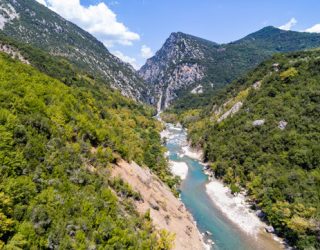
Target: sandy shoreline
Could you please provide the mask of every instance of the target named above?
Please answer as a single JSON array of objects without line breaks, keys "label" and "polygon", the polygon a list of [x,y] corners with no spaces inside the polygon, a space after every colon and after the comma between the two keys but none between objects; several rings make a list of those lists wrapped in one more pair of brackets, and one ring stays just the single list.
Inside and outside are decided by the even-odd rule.
[{"label": "sandy shoreline", "polygon": [[[214,178],[210,178],[210,181],[206,185],[206,191],[212,201],[227,218],[235,224],[242,230],[246,233],[256,237],[260,233],[264,231],[264,229],[267,225],[260,220],[259,218],[249,206],[247,203],[245,195],[241,194],[237,194],[236,196],[232,195],[229,187],[225,186],[221,181]],[[207,165],[202,162],[203,156],[203,152],[192,148],[188,145],[183,147],[182,148],[184,155],[188,157],[199,161],[203,165]]]},{"label": "sandy shoreline", "polygon": [[187,164],[183,162],[169,161],[170,171],[171,169],[172,174],[180,177],[182,181],[183,180],[186,179],[188,172],[188,166]]},{"label": "sandy shoreline", "polygon": [[[215,206],[231,221],[239,228],[245,233],[250,235],[256,239],[262,240],[269,244],[271,249],[276,249],[280,248],[284,249],[286,245],[283,239],[271,233],[267,233],[265,229],[268,225],[264,222],[256,215],[255,211],[251,209],[247,201],[247,197],[241,193],[236,195],[231,194],[230,189],[226,186],[221,181],[214,178],[210,178],[210,182],[206,184],[206,191],[208,195],[211,199]],[[267,242],[271,240],[275,242]]]},{"label": "sandy shoreline", "polygon": [[183,154],[184,155],[192,159],[198,160],[199,162],[203,164],[202,162],[203,158],[203,152],[200,150],[198,150],[191,148],[192,147],[188,145],[183,147],[182,146]]},{"label": "sandy shoreline", "polygon": [[[256,235],[263,230],[266,224],[262,222],[259,218],[249,206],[246,200],[246,196],[242,194],[232,195],[229,187],[225,186],[220,180],[211,177],[209,182],[206,185],[206,191],[209,196],[213,202],[225,216],[238,226],[244,231],[252,235]],[[203,162],[203,154],[202,150],[195,149],[188,145],[183,147],[182,146],[183,155],[193,159],[199,161],[199,163],[205,166],[208,165]],[[210,169],[207,173],[210,174]]]},{"label": "sandy shoreline", "polygon": [[[266,233],[265,229],[268,225],[264,222],[256,215],[255,211],[251,209],[249,204],[245,195],[240,193],[236,195],[232,195],[230,188],[223,184],[223,182],[213,177],[210,171],[203,171],[209,175],[210,175],[209,181],[206,185],[206,191],[211,200],[220,211],[232,222],[239,227],[239,229],[248,234],[256,238],[268,238],[268,236],[284,248],[284,240],[278,237],[274,234]],[[190,145],[182,147],[184,154],[190,158],[197,160],[204,166],[208,165],[203,162],[203,151],[198,149],[193,149]]]},{"label": "sandy shoreline", "polygon": [[214,203],[225,216],[238,226],[244,231],[249,234],[256,237],[264,228],[264,223],[260,221],[260,220],[247,205],[245,196],[241,194],[235,195],[237,196],[232,195],[230,189],[222,184],[222,182],[218,180],[213,178],[206,186],[206,191],[207,193]]},{"label": "sandy shoreline", "polygon": [[[264,246],[268,246],[270,250],[271,249],[284,249],[285,245],[284,240],[280,238],[274,234],[267,233],[265,229],[268,225],[264,222],[256,215],[255,211],[251,209],[249,204],[245,195],[241,193],[234,195],[231,192],[230,188],[224,185],[222,181],[212,177],[212,173],[208,170],[203,172],[210,176],[209,181],[206,185],[206,191],[209,197],[215,206],[234,224],[243,232],[262,242]],[[196,160],[204,166],[208,165],[203,162],[203,153],[201,150],[195,149],[188,145],[183,147],[184,155]]]}]

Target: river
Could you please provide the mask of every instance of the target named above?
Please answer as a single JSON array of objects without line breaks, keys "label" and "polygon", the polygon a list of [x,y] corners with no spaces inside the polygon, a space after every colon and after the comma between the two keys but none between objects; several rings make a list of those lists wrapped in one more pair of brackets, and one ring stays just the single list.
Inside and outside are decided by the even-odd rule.
[{"label": "river", "polygon": [[214,243],[211,248],[217,250],[225,249],[228,250],[250,250],[261,249],[272,250],[283,249],[282,245],[273,239],[271,235],[263,232],[263,230],[258,234],[253,236],[231,221],[222,211],[212,198],[206,193],[206,185],[209,183],[208,176],[203,173],[203,164],[197,160],[191,158],[183,154],[183,147],[187,145],[187,135],[185,130],[168,123],[163,135],[167,139],[166,144],[168,151],[168,156],[171,163],[180,163],[175,166],[181,166],[187,164],[188,173],[180,186],[181,199],[194,218],[200,231],[205,235],[206,241],[210,238]]}]

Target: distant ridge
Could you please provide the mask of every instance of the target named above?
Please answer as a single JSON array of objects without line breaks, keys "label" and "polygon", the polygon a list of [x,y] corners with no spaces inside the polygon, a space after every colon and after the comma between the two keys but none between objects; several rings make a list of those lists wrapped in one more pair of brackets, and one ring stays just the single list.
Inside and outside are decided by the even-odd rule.
[{"label": "distant ridge", "polygon": [[173,104],[179,109],[185,109],[189,107],[195,108],[209,103],[209,99],[216,91],[230,82],[256,66],[264,60],[279,52],[286,52],[303,50],[320,46],[320,34],[316,34],[303,32],[287,31],[276,28],[272,26],[268,26],[243,38],[233,42],[225,44],[219,44],[200,38],[180,32],[172,33],[163,46],[152,58],[148,59],[146,63],[139,71],[140,76],[144,78],[154,93],[155,98],[154,103],[160,102],[162,109],[166,108]]}]

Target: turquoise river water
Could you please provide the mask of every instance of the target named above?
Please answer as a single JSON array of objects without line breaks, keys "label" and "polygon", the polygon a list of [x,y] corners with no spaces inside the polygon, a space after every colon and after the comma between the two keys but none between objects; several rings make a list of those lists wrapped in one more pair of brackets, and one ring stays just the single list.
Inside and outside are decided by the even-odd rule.
[{"label": "turquoise river water", "polygon": [[189,157],[181,154],[183,146],[186,146],[186,132],[182,129],[177,128],[172,125],[171,124],[167,130],[169,134],[166,145],[169,154],[169,158],[171,161],[184,162],[188,165],[188,175],[182,182],[180,187],[181,195],[181,199],[194,218],[200,231],[204,234],[207,230],[213,235],[205,235],[206,239],[211,239],[214,243],[211,249],[223,250],[221,249],[232,250],[243,250],[264,249],[268,250],[281,249],[280,244],[272,239],[268,234],[261,237],[253,237],[245,233],[226,218],[214,204],[214,203],[207,194],[205,185],[208,183],[208,177],[203,172],[203,166],[200,162]]}]

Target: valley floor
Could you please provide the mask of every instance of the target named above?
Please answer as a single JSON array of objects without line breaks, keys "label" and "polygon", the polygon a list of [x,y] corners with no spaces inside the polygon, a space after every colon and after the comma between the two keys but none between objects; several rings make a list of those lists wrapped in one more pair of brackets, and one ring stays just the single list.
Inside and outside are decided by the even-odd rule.
[{"label": "valley floor", "polygon": [[[213,203],[211,204],[203,204],[203,206],[212,207],[213,205],[216,209],[211,211],[211,213],[218,211],[232,228],[238,228],[237,230],[242,240],[245,241],[244,245],[250,247],[250,249],[267,249],[273,250],[284,249],[284,245],[281,239],[272,234],[267,233],[264,229],[268,226],[261,221],[246,201],[245,195],[241,194],[235,196],[231,194],[229,187],[224,186],[222,182],[214,178],[209,177],[209,182],[208,180],[203,183],[203,192],[206,192],[208,197],[207,203]],[[186,185],[188,186],[187,182],[192,182],[190,175],[192,175],[192,170],[189,165],[189,161],[185,161],[184,159],[193,159],[198,163],[201,171],[202,171],[202,166],[206,166],[202,161],[203,154],[200,150],[192,149],[183,139],[185,137],[178,134],[183,132],[182,128],[176,127],[167,124],[168,129],[162,132],[161,136],[166,138],[170,144],[170,148],[174,147],[174,152],[177,152],[178,161],[170,160],[171,165],[171,170],[173,174],[181,177],[182,181],[182,186]],[[232,237],[232,235],[224,235],[225,238]],[[203,202],[200,197],[196,202]],[[197,188],[195,184],[189,184],[195,188]],[[206,217],[202,213],[200,217]],[[201,222],[197,221],[200,227]],[[217,216],[212,214],[208,216]],[[213,227],[217,227],[217,225],[212,225]],[[216,249],[220,249],[218,245]],[[210,175],[209,171],[207,174]]]}]

